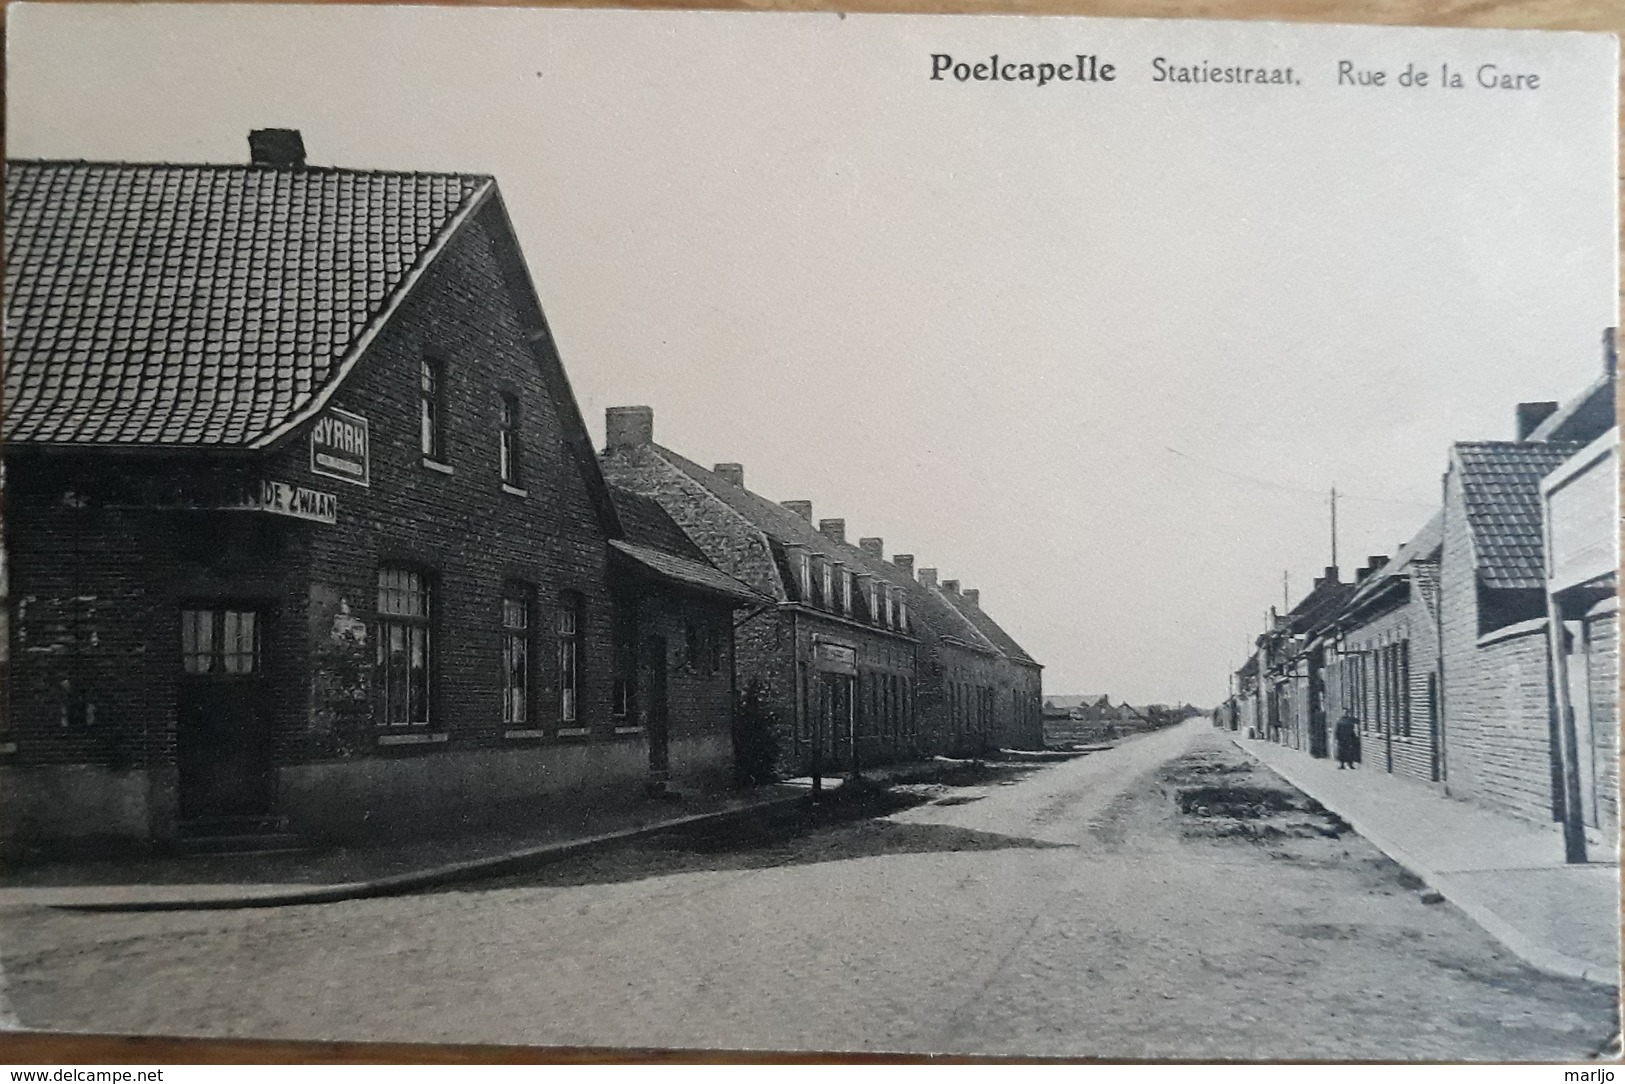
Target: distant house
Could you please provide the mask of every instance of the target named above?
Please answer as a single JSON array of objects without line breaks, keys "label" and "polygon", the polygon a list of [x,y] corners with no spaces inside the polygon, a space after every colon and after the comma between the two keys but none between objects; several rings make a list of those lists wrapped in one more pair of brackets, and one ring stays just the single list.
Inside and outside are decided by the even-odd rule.
[{"label": "distant house", "polygon": [[939,587],[935,568],[915,569],[912,554],[886,558],[879,537],[847,542],[844,519],[813,520],[810,501],[773,502],[747,489],[742,464],[720,464],[711,471],[654,442],[654,412],[648,407],[615,407],[607,412],[607,445],[601,456],[602,469],[615,484],[659,503],[712,563],[747,584],[766,600],[736,631],[739,688],[755,687],[776,722],[783,770],[835,772],[920,754],[979,753],[1002,742],[1032,742],[1041,710],[1040,669],[980,611],[979,600]]},{"label": "distant house", "polygon": [[[1365,765],[1433,782],[1442,779],[1440,727],[1441,680],[1438,629],[1439,560],[1442,541],[1442,514],[1436,513],[1389,561],[1374,560],[1356,574],[1355,588],[1338,614],[1326,680],[1328,702],[1327,721],[1333,723],[1345,713],[1357,719],[1364,736],[1362,750]],[[1327,755],[1322,743],[1316,755]]]},{"label": "distant house", "polygon": [[1304,597],[1267,632],[1258,638],[1253,673],[1246,675],[1240,687],[1250,691],[1252,718],[1247,721],[1261,737],[1322,756],[1326,755],[1329,726],[1326,690],[1329,669],[1335,648],[1336,620],[1356,586],[1342,580],[1337,566],[1326,566]]},{"label": "distant house", "polygon": [[1001,671],[995,694],[999,702],[994,707],[995,743],[1001,747],[1028,750],[1041,748],[1043,744],[1041,711],[1042,665],[1032,658],[1020,644],[981,607],[981,595],[979,589],[961,589],[958,581],[948,580],[940,584],[943,595],[954,608],[1002,652],[1007,664]]},{"label": "distant house", "polygon": [[1058,695],[1046,697],[1044,701],[1044,712],[1047,717],[1071,718],[1083,718],[1082,714],[1104,699],[1104,694],[1083,694],[1081,695]]}]

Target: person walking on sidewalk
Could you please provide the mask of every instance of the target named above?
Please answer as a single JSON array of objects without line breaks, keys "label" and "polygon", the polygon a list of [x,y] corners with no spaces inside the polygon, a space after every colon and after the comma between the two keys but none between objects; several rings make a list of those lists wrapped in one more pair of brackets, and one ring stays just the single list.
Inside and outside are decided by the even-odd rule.
[{"label": "person walking on sidewalk", "polygon": [[1335,727],[1335,750],[1339,770],[1356,768],[1360,757],[1360,738],[1358,730],[1358,721],[1350,712],[1345,712],[1338,721]]}]

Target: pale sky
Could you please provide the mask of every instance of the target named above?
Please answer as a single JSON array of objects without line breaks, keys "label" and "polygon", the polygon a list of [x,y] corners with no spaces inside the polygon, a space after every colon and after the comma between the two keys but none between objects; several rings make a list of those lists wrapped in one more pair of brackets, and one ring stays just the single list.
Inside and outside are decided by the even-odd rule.
[{"label": "pale sky", "polygon": [[[8,9],[8,154],[18,157],[244,162],[251,127],[298,127],[314,164],[496,175],[585,416],[600,443],[606,405],[652,405],[657,440],[700,462],[743,461],[748,487],[774,500],[811,498],[815,511],[982,592],[983,605],[1046,667],[1046,692],[1109,692],[1116,700],[1215,703],[1290,573],[1294,602],[1330,558],[1325,491],[1338,485],[1341,562],[1347,576],[1369,554],[1392,553],[1433,511],[1451,440],[1510,438],[1516,401],[1569,398],[1601,371],[1600,335],[1616,313],[1615,40],[1589,35],[1005,17],[67,4]],[[1063,61],[1085,52],[1116,64],[1115,83],[933,83],[930,54]],[[1298,87],[1173,86],[1150,81],[1156,56],[1185,64],[1293,66]],[[1538,91],[1485,90],[1473,84],[1480,64],[1541,75]],[[1392,85],[1407,63],[1464,72],[1465,89]],[[1338,60],[1390,71],[1384,88],[1336,86]]]}]

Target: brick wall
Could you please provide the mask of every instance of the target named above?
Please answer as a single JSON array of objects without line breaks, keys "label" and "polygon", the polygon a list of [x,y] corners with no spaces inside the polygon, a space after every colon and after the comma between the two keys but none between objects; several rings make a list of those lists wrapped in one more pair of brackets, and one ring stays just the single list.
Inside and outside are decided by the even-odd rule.
[{"label": "brick wall", "polygon": [[[395,765],[370,771],[367,795],[380,809],[419,807],[413,799],[440,759],[480,749],[517,758],[507,777],[517,787],[549,787],[547,764],[568,759],[589,766],[604,759],[561,751],[579,744],[641,745],[641,738],[616,737],[609,711],[613,658],[605,525],[580,456],[583,436],[561,371],[539,362],[527,335],[541,320],[505,240],[501,204],[490,202],[464,226],[387,325],[330,404],[370,420],[371,488],[311,475],[307,423],[275,450],[242,469],[219,461],[192,469],[158,459],[124,462],[11,458],[6,514],[14,605],[11,721],[17,749],[5,759],[16,771],[68,764],[173,776],[180,605],[187,600],[232,600],[261,606],[269,618],[265,648],[276,756],[289,790],[315,795],[285,766],[328,765],[299,779],[330,778],[366,760]],[[371,716],[377,567],[385,561],[422,569],[435,583],[433,731],[446,737],[436,744],[385,746]],[[244,472],[337,493],[337,524],[327,525],[242,513],[188,513],[115,508],[118,491],[169,483],[184,475],[200,486],[229,482]],[[507,739],[502,718],[499,600],[510,579],[535,589],[533,720],[539,738]],[[555,623],[566,590],[581,596],[580,736],[561,737]],[[419,363],[426,354],[444,363],[446,472],[424,467],[418,441]],[[522,409],[521,495],[503,491],[496,440],[500,390],[518,395]],[[174,801],[172,780],[148,799],[154,832]],[[66,493],[98,490],[87,508]]]},{"label": "brick wall", "polygon": [[[1361,721],[1363,764],[1424,781],[1434,781],[1435,736],[1429,715],[1429,680],[1438,673],[1438,637],[1432,614],[1421,592],[1413,589],[1405,601],[1348,631],[1342,642],[1343,656],[1337,661],[1336,699],[1329,699],[1329,726],[1347,711]],[[1408,644],[1408,710],[1404,699],[1396,698],[1393,705],[1384,709],[1375,696],[1380,650]],[[1359,684],[1352,680],[1354,666],[1364,666],[1366,695],[1363,706],[1356,694]]]},{"label": "brick wall", "polygon": [[1531,821],[1550,822],[1554,813],[1554,778],[1546,637],[1542,622],[1526,622],[1515,636],[1480,636],[1480,595],[1472,537],[1467,524],[1457,476],[1453,470],[1446,476],[1439,596],[1442,649],[1444,757],[1448,792]]},{"label": "brick wall", "polygon": [[1588,617],[1586,624],[1586,638],[1588,653],[1589,704],[1595,745],[1594,756],[1599,828],[1609,838],[1617,837],[1619,826],[1619,751],[1620,722],[1619,718],[1618,619],[1617,608]]}]

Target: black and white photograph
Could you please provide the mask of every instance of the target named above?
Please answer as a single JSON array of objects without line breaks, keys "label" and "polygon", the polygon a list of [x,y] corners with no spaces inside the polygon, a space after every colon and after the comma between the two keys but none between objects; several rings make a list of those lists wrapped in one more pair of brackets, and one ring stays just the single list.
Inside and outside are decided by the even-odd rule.
[{"label": "black and white photograph", "polygon": [[0,661],[0,1031],[748,1054],[1194,1061],[1615,1063],[1620,1056],[1618,42],[1611,34],[1073,17],[193,4],[15,3],[7,9]]}]

